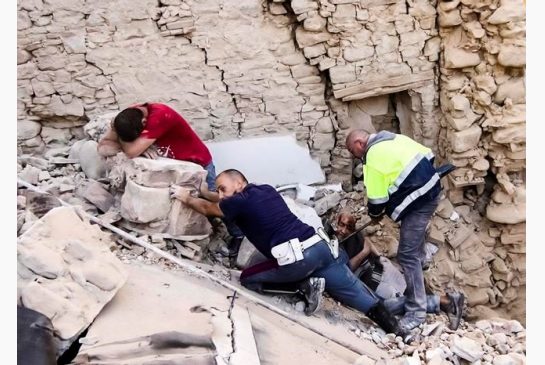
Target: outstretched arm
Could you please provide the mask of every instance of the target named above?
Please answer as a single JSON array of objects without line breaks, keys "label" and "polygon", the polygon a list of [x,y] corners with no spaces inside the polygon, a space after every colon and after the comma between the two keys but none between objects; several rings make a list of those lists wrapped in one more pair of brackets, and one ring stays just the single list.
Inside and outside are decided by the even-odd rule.
[{"label": "outstretched arm", "polygon": [[200,196],[208,201],[217,203],[220,200],[219,195],[217,192],[211,191],[208,189],[208,185],[206,181],[207,180],[203,180],[200,187]]},{"label": "outstretched arm", "polygon": [[224,215],[219,206],[219,202],[213,202],[200,198],[193,197],[191,194],[191,190],[187,188],[177,186],[170,187],[170,196],[177,199],[194,210],[208,217],[218,217],[223,218]]}]

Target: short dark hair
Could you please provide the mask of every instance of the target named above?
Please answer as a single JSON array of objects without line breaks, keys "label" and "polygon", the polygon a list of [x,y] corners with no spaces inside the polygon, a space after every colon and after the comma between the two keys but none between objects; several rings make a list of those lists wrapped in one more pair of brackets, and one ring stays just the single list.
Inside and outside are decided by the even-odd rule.
[{"label": "short dark hair", "polygon": [[246,178],[239,170],[233,169],[227,169],[219,174],[216,179],[220,177],[221,175],[225,174],[231,177],[232,178],[238,178],[242,179],[244,183],[248,183],[247,179]]},{"label": "short dark hair", "polygon": [[144,113],[140,109],[134,108],[127,108],[122,111],[116,116],[114,120],[113,127],[115,131],[121,140],[125,142],[132,142],[138,138],[142,132],[144,128],[144,124],[141,122],[144,117]]}]

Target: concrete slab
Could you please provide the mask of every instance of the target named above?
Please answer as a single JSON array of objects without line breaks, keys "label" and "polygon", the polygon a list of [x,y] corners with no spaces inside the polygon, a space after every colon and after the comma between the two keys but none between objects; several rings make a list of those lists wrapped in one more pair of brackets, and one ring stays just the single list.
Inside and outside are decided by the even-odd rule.
[{"label": "concrete slab", "polygon": [[106,305],[123,285],[126,279],[126,272],[123,265],[110,251],[110,235],[103,233],[98,226],[82,221],[71,208],[57,207],[48,212],[18,239],[17,249],[18,273],[18,304],[42,313],[51,320],[54,328],[54,334],[58,341],[57,356],[61,355],[71,344],[93,321],[102,308]]},{"label": "concrete slab", "polygon": [[298,145],[294,135],[260,137],[221,142],[209,142],[207,145],[212,154],[217,174],[227,169],[233,168],[241,171],[251,183],[264,183],[276,186],[293,183],[313,184],[314,183],[325,183],[325,176],[318,162],[311,157],[308,149]]}]

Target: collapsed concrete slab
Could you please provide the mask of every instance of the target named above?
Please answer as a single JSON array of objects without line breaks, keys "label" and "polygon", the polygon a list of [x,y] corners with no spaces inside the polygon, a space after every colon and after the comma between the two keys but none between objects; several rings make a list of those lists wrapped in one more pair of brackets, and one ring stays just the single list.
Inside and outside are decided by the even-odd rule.
[{"label": "collapsed concrete slab", "polygon": [[139,157],[132,159],[126,159],[121,165],[112,170],[112,174],[121,174],[123,177],[115,177],[111,180],[126,182],[121,200],[121,216],[125,219],[124,226],[139,233],[159,235],[165,238],[172,238],[190,241],[206,238],[211,232],[211,226],[206,217],[184,205],[177,200],[170,198],[169,189],[170,185],[178,185],[192,188],[198,191],[202,181],[206,179],[207,172],[199,165],[189,162],[163,158],[153,160]]},{"label": "collapsed concrete slab", "polygon": [[19,237],[17,248],[18,272],[18,304],[46,315],[52,322],[57,343],[57,356],[61,355],[71,344],[92,322],[96,316],[124,284],[127,277],[126,271],[119,260],[109,251],[109,235],[102,232],[99,228],[81,220],[72,208],[60,207],[53,209],[34,224],[29,230]]},{"label": "collapsed concrete slab", "polygon": [[297,142],[294,135],[251,138],[239,140],[206,143],[212,154],[217,173],[233,168],[241,171],[251,183],[264,183],[276,186],[293,183],[313,184],[314,183],[325,183],[325,176],[320,167],[320,163],[314,160],[310,155],[308,149],[300,146]]}]

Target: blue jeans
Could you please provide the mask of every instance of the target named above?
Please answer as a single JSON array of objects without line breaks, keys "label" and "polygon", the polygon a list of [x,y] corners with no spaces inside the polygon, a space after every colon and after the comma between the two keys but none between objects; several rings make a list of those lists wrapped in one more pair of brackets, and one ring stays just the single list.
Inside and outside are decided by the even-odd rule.
[{"label": "blue jeans", "polygon": [[427,299],[424,284],[422,265],[422,260],[425,256],[424,251],[426,228],[438,204],[439,196],[432,201],[412,210],[405,215],[401,222],[399,247],[398,248],[397,259],[402,268],[407,286],[405,292],[406,299],[404,305],[405,309],[405,313],[420,318],[425,318],[427,309]]},{"label": "blue jeans", "polygon": [[[384,299],[383,304],[392,314],[397,315],[403,315],[405,312],[406,298],[404,295],[399,297],[395,297]],[[426,295],[426,313],[440,313],[440,299],[438,295]]]},{"label": "blue jeans", "polygon": [[334,298],[342,303],[362,312],[366,313],[378,303],[379,299],[367,286],[354,276],[343,260],[342,256],[334,259],[326,242],[322,240],[303,252],[304,259],[288,265],[278,266],[276,260],[272,259],[245,269],[242,273],[240,278],[242,286],[260,293],[265,283],[291,283],[303,280],[309,277],[321,277],[325,279],[325,290]]},{"label": "blue jeans", "polygon": [[[216,176],[215,166],[213,161],[204,168],[207,172],[206,182],[207,182],[209,192],[210,191],[216,191],[216,186],[215,182]],[[243,239],[244,235],[240,229],[232,221],[225,219],[222,220],[226,226],[228,232],[230,236]]]},{"label": "blue jeans", "polygon": [[215,166],[213,162],[213,161],[205,167],[204,168],[207,172],[206,182],[207,182],[209,192],[210,191],[214,191],[216,190],[216,186],[215,182],[216,176]]}]

